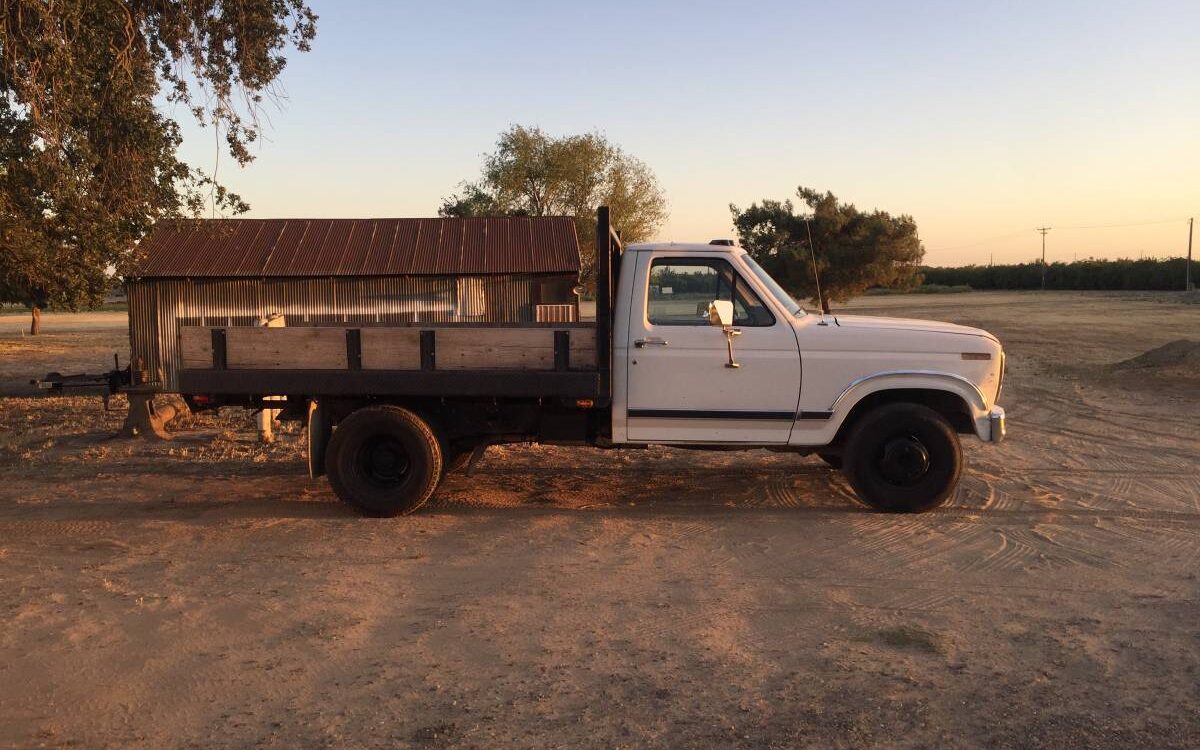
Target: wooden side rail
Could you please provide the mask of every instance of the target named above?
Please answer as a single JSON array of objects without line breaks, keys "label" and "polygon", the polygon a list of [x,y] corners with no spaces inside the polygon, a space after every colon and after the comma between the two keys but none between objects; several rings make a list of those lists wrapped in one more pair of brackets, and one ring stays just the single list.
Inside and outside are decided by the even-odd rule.
[{"label": "wooden side rail", "polygon": [[279,327],[237,326],[227,327],[181,326],[179,330],[179,351],[183,370],[395,371],[456,370],[594,371],[597,366],[595,325],[570,325],[498,326],[455,326]]}]

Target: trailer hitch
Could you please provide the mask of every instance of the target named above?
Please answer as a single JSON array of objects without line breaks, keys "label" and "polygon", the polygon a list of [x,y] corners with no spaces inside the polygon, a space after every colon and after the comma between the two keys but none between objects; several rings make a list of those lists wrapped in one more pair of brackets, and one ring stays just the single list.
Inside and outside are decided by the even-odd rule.
[{"label": "trailer hitch", "polygon": [[48,391],[56,395],[61,395],[69,389],[91,390],[99,388],[103,389],[102,396],[104,410],[109,411],[111,396],[132,384],[132,367],[120,368],[118,355],[114,353],[114,370],[100,374],[91,374],[87,373],[64,375],[58,372],[50,372],[44,378],[31,380],[30,384],[42,390]]}]

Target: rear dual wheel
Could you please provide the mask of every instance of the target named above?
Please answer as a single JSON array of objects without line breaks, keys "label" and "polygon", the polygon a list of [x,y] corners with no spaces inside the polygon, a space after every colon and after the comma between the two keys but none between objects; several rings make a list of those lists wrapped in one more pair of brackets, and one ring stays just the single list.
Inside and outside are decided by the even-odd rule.
[{"label": "rear dual wheel", "polygon": [[962,473],[962,450],[956,432],[943,416],[926,406],[913,403],[896,403],[883,406],[867,414],[855,425],[848,438],[842,455],[844,472],[859,498],[873,508],[891,512],[922,512],[938,507],[954,493]]},{"label": "rear dual wheel", "polygon": [[326,471],[338,497],[367,516],[386,517],[409,514],[421,507],[432,495],[441,479],[443,458],[438,438],[428,424],[413,412],[397,406],[372,406],[355,411],[338,424],[331,437],[326,455]]}]

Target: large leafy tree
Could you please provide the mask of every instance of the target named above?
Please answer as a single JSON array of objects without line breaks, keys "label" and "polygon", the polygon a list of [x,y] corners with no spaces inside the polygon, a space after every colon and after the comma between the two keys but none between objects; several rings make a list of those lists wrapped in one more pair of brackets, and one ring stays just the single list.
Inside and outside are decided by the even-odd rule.
[{"label": "large leafy tree", "polygon": [[169,112],[181,109],[215,130],[226,152],[242,166],[253,159],[250,147],[260,134],[258,111],[285,66],[287,49],[307,50],[315,34],[316,17],[302,0],[0,0],[0,300],[28,304],[33,311],[33,333],[38,332],[38,309],[47,305],[72,309],[100,303],[113,278],[135,263],[136,243],[158,219],[204,212],[241,213],[247,204],[217,184],[216,175],[189,166],[176,157],[182,131]]},{"label": "large leafy tree", "polygon": [[[731,204],[730,208],[741,245],[777,280],[792,293],[818,301],[823,311],[829,313],[831,301],[844,301],[874,286],[909,287],[920,283],[920,265],[924,252],[914,220],[908,215],[893,216],[883,211],[861,212],[852,204],[842,203],[831,193],[800,187],[796,194],[809,210],[798,214],[792,201],[765,200],[743,210]],[[818,277],[813,277],[814,256]],[[817,293],[817,278],[820,286],[820,297]]]},{"label": "large leafy tree", "polygon": [[641,161],[629,155],[598,133],[553,137],[537,128],[514,126],[500,135],[493,153],[486,155],[479,180],[461,184],[459,192],[445,199],[438,213],[450,217],[500,215],[548,216],[575,216],[583,257],[582,280],[586,288],[594,288],[595,208],[608,205],[625,242],[648,240],[667,218],[666,200],[652,171]]}]

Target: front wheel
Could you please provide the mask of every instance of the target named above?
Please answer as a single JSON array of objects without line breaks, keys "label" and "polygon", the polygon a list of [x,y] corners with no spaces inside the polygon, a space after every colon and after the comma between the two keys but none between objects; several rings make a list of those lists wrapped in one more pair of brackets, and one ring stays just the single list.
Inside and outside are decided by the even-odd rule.
[{"label": "front wheel", "polygon": [[355,411],[338,424],[329,442],[326,454],[326,470],[331,484],[339,498],[368,516],[389,517],[413,512],[426,502],[436,489],[442,475],[442,451],[437,437],[426,422],[409,410],[393,406],[374,406]]},{"label": "front wheel", "polygon": [[959,481],[962,469],[962,450],[957,434],[944,417],[926,406],[912,403],[896,403],[880,407],[864,416],[854,427],[847,441],[843,455],[845,474],[860,499],[873,508],[891,512],[922,512],[938,507],[952,495]]}]

